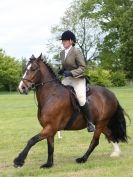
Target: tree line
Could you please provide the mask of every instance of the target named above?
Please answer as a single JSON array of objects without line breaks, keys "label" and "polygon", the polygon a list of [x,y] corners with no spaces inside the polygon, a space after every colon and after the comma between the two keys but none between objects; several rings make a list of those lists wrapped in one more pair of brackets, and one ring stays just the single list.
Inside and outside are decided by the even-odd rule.
[{"label": "tree line", "polygon": [[16,90],[16,87],[20,79],[22,71],[22,62],[12,57],[7,55],[3,49],[0,49],[0,90],[5,90],[7,91]]}]

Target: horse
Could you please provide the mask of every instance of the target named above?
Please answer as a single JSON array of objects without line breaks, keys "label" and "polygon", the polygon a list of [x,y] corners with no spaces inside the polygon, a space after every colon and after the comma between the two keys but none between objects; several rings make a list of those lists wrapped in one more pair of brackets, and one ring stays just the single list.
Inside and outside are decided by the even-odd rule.
[{"label": "horse", "polygon": [[[48,151],[48,155],[47,162],[40,166],[40,168],[48,168],[53,166],[54,162],[54,137],[57,131],[64,130],[79,130],[83,129],[87,127],[87,123],[82,112],[80,110],[76,109],[77,103],[72,90],[68,87],[63,85],[50,66],[47,62],[43,60],[41,54],[37,59],[33,54],[28,63],[24,74],[19,84],[18,89],[21,94],[29,94],[27,93],[35,87],[35,91],[38,104],[38,114],[37,114],[39,122],[42,126],[42,130],[28,141],[25,147],[14,160],[14,167],[22,167],[29,152],[32,146],[41,141],[47,138]],[[93,122],[95,125],[96,129],[93,135],[93,137],[87,150],[83,155],[83,156],[76,159],[76,163],[85,163],[95,148],[98,146],[101,133],[104,134],[108,141],[112,143],[114,150],[111,156],[119,156],[121,151],[120,150],[118,143],[121,142],[127,143],[128,139],[126,128],[126,122],[124,114],[124,110],[119,103],[115,95],[111,91],[104,87],[98,86],[90,86],[89,90],[87,90],[87,100],[89,100],[91,113],[93,116]],[[77,112],[76,118],[71,122],[72,115]],[[74,98],[74,104],[73,102],[73,96]]]}]

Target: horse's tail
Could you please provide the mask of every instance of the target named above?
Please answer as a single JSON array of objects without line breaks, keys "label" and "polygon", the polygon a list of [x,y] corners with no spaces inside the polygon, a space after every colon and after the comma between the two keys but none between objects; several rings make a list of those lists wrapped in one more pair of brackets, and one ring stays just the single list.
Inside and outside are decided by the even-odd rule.
[{"label": "horse's tail", "polygon": [[[128,139],[126,127],[126,122],[125,118],[124,114],[125,116],[125,112],[124,110],[119,103],[118,101],[117,109],[115,113],[111,119],[108,124],[108,127],[111,131],[112,135],[112,140],[115,142],[119,143],[120,141],[123,142],[127,142]],[[129,116],[128,117],[130,120]]]}]

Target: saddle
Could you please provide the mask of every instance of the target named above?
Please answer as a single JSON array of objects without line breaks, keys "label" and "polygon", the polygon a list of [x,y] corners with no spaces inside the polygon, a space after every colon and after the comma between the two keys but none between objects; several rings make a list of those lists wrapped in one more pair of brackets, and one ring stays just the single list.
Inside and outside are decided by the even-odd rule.
[{"label": "saddle", "polygon": [[[73,87],[69,85],[65,86],[67,87],[68,90],[69,88],[71,102],[74,109],[74,111],[69,120],[65,128],[66,130],[70,128],[78,116],[78,115],[81,111],[80,105],[76,95],[76,93]],[[86,90],[86,94],[87,96],[91,94],[91,90],[89,85],[87,85]]]},{"label": "saddle", "polygon": [[[73,87],[69,85],[67,86],[66,86],[69,90],[70,94],[71,102],[73,106],[74,110],[78,111],[79,113],[80,111],[80,105],[78,99],[76,95],[76,93]],[[87,97],[89,95],[91,95],[91,90],[90,85],[87,84],[86,87],[86,93]]]}]

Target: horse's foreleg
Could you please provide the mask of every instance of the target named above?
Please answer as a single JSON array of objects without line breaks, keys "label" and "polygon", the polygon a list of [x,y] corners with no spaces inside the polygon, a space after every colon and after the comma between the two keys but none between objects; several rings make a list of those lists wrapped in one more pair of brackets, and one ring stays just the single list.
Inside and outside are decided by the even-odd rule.
[{"label": "horse's foreleg", "polygon": [[23,150],[18,156],[18,157],[14,159],[14,165],[15,167],[19,167],[23,166],[25,160],[27,156],[29,151],[33,145],[34,145],[38,142],[49,137],[52,137],[54,134],[52,130],[52,127],[49,125],[48,125],[41,131],[42,132],[33,137],[29,140],[26,146]]},{"label": "horse's foreleg", "polygon": [[92,152],[99,143],[99,139],[101,132],[100,128],[99,130],[95,129],[97,130],[94,132],[93,138],[88,149],[84,155],[80,158],[76,159],[76,162],[79,163],[85,163]]},{"label": "horse's foreleg", "polygon": [[48,156],[47,163],[42,165],[40,168],[48,168],[53,166],[53,161],[54,147],[54,136],[47,138],[48,154]]},{"label": "horse's foreleg", "polygon": [[41,138],[40,134],[38,134],[36,135],[29,140],[26,146],[23,150],[18,156],[18,157],[14,159],[14,167],[19,167],[23,166],[25,160],[27,156],[29,151],[33,145],[34,145],[38,142],[42,140],[42,136]]}]

